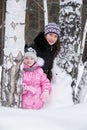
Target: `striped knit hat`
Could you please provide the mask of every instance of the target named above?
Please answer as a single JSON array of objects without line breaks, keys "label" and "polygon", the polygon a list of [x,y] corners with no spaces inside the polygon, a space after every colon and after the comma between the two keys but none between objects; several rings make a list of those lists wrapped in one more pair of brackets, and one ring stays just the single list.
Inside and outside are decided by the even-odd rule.
[{"label": "striped knit hat", "polygon": [[44,29],[44,33],[45,35],[49,33],[54,33],[58,35],[59,36],[60,36],[60,32],[61,32],[60,28],[57,24],[52,22],[53,23],[48,23],[48,25],[46,25]]}]

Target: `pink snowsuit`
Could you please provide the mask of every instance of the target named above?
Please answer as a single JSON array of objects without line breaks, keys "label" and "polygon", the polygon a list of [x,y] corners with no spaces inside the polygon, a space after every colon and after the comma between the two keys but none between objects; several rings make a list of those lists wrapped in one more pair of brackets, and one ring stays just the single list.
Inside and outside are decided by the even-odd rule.
[{"label": "pink snowsuit", "polygon": [[[28,66],[24,64],[24,69],[26,70],[23,70],[22,84],[23,88],[22,93],[22,108],[25,109],[41,109],[43,106],[45,102],[43,100],[43,96],[42,96],[43,94],[48,92],[48,95],[50,95],[51,90],[51,86],[50,82],[47,78],[46,74],[44,73],[42,68],[36,64],[34,64],[33,69],[35,70],[33,70]],[[27,70],[30,69],[32,70]]]}]

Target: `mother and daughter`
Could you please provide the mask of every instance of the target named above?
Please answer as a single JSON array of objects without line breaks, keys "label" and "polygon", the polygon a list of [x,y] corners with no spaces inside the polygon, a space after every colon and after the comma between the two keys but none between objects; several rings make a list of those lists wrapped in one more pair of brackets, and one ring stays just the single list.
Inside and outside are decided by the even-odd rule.
[{"label": "mother and daughter", "polygon": [[49,100],[50,95],[52,90],[50,80],[51,82],[52,77],[52,73],[51,71],[53,63],[54,58],[55,58],[60,50],[60,42],[59,38],[60,34],[60,30],[59,26],[55,23],[47,23],[49,24],[45,26],[44,31],[39,33],[36,37],[31,45],[25,44],[25,51],[23,63],[23,67],[22,84],[23,87],[22,92],[22,108],[25,109],[40,109],[44,107],[44,106]]}]

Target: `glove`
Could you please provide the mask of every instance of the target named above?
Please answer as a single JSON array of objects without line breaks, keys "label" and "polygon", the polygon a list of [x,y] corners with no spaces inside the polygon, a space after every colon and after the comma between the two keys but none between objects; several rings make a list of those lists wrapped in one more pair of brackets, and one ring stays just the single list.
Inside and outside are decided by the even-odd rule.
[{"label": "glove", "polygon": [[37,93],[36,92],[36,89],[34,87],[30,86],[28,86],[28,91],[29,91],[33,94]]},{"label": "glove", "polygon": [[24,91],[29,91],[33,94],[35,94],[36,90],[34,87],[30,86],[24,86],[24,90],[23,88]]},{"label": "glove", "polygon": [[46,103],[48,100],[49,96],[49,93],[50,92],[46,91],[42,93],[41,98],[44,103]]}]

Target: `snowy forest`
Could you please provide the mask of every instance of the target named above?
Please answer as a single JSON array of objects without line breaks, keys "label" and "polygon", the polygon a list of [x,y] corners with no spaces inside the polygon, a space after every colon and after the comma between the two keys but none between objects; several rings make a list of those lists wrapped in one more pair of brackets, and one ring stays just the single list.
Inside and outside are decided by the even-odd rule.
[{"label": "snowy forest", "polygon": [[[75,130],[87,130],[87,71],[87,0],[0,0],[0,130],[26,130],[30,129],[33,130]],[[52,77],[53,77],[51,81],[52,91],[49,101],[41,110],[23,110],[21,106],[22,79],[23,62],[24,50],[25,43],[30,44],[38,33],[44,29],[44,26],[50,22],[55,22],[60,26],[61,30],[60,40],[61,44],[61,49],[59,53],[54,60],[53,64],[52,73]]]},{"label": "snowy forest", "polygon": [[[83,102],[87,102],[87,66],[86,59],[87,55],[86,34],[87,31],[86,8],[87,3],[86,0],[82,1],[83,0],[58,0],[60,1],[54,0],[42,0],[44,1],[38,0],[3,0],[1,2],[0,0],[1,12],[0,11],[1,19],[1,23],[0,28],[1,32],[0,45],[0,56],[1,72],[0,76],[1,80],[0,91],[0,102],[1,106],[5,106],[21,108],[21,94],[22,86],[21,82],[22,68],[22,63],[24,52],[24,47],[25,43],[30,43],[38,32],[42,30],[45,25],[49,22],[55,22],[59,24],[61,28],[61,50],[57,57],[55,58],[54,63],[52,70],[53,77],[52,81],[52,85],[54,88],[53,92],[54,90],[53,96],[60,94],[59,98],[63,100],[64,99],[63,103],[68,105],[69,104],[77,104]],[[56,97],[52,99],[58,104],[57,96]]]}]

